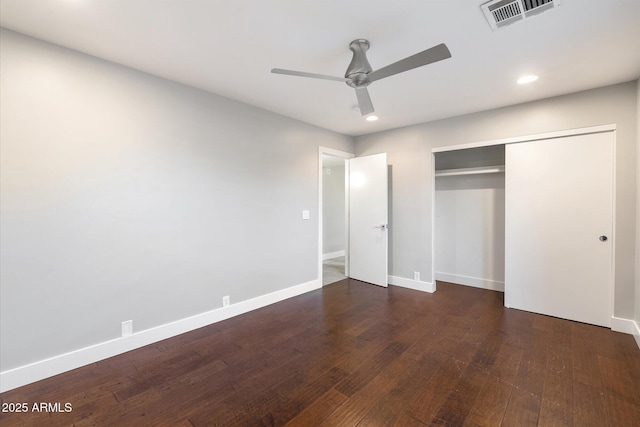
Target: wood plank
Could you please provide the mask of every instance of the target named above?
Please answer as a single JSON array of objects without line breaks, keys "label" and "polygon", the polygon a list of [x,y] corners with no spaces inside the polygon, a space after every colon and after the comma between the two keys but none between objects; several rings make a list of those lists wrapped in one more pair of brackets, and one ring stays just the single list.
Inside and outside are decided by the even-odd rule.
[{"label": "wood plank", "polygon": [[640,426],[640,402],[632,403],[612,395],[605,395],[604,398],[605,410],[612,426]]},{"label": "wood plank", "polygon": [[404,414],[394,425],[394,427],[423,427],[427,425],[406,414]]},{"label": "wood plank", "polygon": [[463,425],[465,420],[469,414],[476,401],[480,392],[488,378],[488,374],[472,366],[468,366],[463,374],[456,383],[453,391],[449,394],[432,421],[435,425]]},{"label": "wood plank", "polygon": [[336,390],[349,397],[353,396],[357,392],[365,386],[374,378],[389,364],[395,359],[399,357],[407,347],[394,342],[387,346],[378,354],[364,363],[354,372],[336,386]]},{"label": "wood plank", "polygon": [[421,388],[423,383],[429,379],[440,365],[439,361],[428,355],[419,360],[403,373],[397,384],[386,394],[380,397],[373,407],[361,421],[358,425],[363,426],[393,425],[399,420],[409,404],[415,397]]},{"label": "wood plank", "polygon": [[303,410],[295,417],[288,422],[285,426],[292,427],[305,427],[320,423],[330,416],[338,408],[346,402],[349,398],[334,389],[331,389],[322,396],[317,399]]},{"label": "wood plank", "polygon": [[282,425],[295,417],[303,410],[330,390],[335,390],[333,387],[349,374],[335,366],[319,375],[301,373],[281,383],[274,389],[279,395],[284,403],[274,408],[269,408],[269,417],[273,425]]},{"label": "wood plank", "polygon": [[573,376],[571,346],[571,333],[566,323],[554,318],[554,324],[550,332],[548,353],[539,418],[539,425],[558,426],[572,425],[573,417]]},{"label": "wood plank", "polygon": [[360,422],[363,418],[374,406],[381,397],[386,395],[397,386],[404,374],[416,364],[416,361],[409,357],[397,357],[388,363],[387,368],[364,386],[320,424],[323,426],[336,426],[355,425]]},{"label": "wood plank", "polygon": [[604,404],[603,393],[599,390],[578,382],[574,382],[573,387],[573,425],[583,427],[605,427],[609,426],[614,427],[619,427],[611,422],[614,421],[608,417]]},{"label": "wood plank", "polygon": [[601,388],[602,385],[597,355],[595,348],[595,343],[590,339],[586,339],[580,336],[574,336],[572,340],[572,368],[573,380],[594,388]]},{"label": "wood plank", "polygon": [[637,382],[633,382],[625,359],[612,359],[602,356],[598,356],[598,363],[600,370],[603,390],[605,394],[614,396],[627,401],[633,404],[640,404],[640,384]]},{"label": "wood plank", "polygon": [[411,416],[419,421],[426,423],[430,423],[445,402],[448,395],[452,392],[455,385],[464,371],[465,365],[458,361],[448,357],[438,368],[436,372],[431,376],[409,406],[406,412]]},{"label": "wood plank", "polygon": [[548,355],[548,342],[543,334],[538,333],[532,337],[530,344],[523,352],[523,355],[519,365],[518,373],[513,383],[520,388],[540,398],[543,388],[545,375],[545,371]]},{"label": "wood plank", "polygon": [[520,388],[513,388],[503,419],[502,425],[507,426],[516,426],[520,427],[533,426],[538,426],[538,418],[540,407],[540,397]]},{"label": "wood plank", "polygon": [[496,377],[490,376],[485,383],[476,400],[468,416],[465,420],[464,426],[477,426],[475,425],[497,426],[501,425],[513,388],[512,386]]}]

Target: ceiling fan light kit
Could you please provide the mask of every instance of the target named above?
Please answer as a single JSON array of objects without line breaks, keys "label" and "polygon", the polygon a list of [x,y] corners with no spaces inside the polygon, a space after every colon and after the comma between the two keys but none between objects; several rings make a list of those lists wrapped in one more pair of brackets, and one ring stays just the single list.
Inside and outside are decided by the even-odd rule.
[{"label": "ceiling fan light kit", "polygon": [[440,44],[431,48],[374,71],[368,61],[366,54],[370,46],[369,41],[364,39],[355,39],[348,45],[353,54],[352,60],[346,70],[344,78],[311,73],[275,68],[271,70],[271,73],[345,82],[350,87],[355,89],[358,105],[362,116],[367,116],[375,111],[370,97],[367,88],[372,82],[416,68],[446,59],[451,57],[451,53],[445,44]]}]

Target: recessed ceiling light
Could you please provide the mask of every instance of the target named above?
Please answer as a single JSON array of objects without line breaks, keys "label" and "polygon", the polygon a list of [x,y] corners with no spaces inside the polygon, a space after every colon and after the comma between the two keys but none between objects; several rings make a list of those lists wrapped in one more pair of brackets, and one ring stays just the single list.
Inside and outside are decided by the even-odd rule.
[{"label": "recessed ceiling light", "polygon": [[369,121],[374,121],[378,120],[378,117],[375,115],[370,115],[366,117],[366,120]]},{"label": "recessed ceiling light", "polygon": [[530,83],[536,81],[538,78],[538,76],[534,75],[529,75],[521,77],[517,81],[517,83],[521,85],[524,84]]}]

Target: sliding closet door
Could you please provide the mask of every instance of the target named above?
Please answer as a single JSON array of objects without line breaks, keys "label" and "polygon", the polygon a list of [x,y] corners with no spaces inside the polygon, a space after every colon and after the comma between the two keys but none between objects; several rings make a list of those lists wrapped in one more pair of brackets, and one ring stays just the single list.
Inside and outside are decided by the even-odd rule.
[{"label": "sliding closet door", "polygon": [[610,326],[611,315],[613,211],[613,157],[614,137],[613,131],[506,145],[505,243],[505,306],[602,326]]}]

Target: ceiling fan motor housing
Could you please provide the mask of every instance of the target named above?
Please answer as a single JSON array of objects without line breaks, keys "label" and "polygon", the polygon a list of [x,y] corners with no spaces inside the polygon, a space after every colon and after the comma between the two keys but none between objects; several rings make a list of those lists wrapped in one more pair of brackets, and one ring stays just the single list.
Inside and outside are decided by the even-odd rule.
[{"label": "ceiling fan motor housing", "polygon": [[349,48],[353,53],[353,57],[349,65],[345,74],[345,78],[347,78],[347,85],[353,88],[360,88],[367,87],[370,83],[368,76],[368,74],[372,72],[372,68],[367,59],[366,52],[369,49],[370,45],[368,41],[364,39],[356,39],[350,43]]}]

